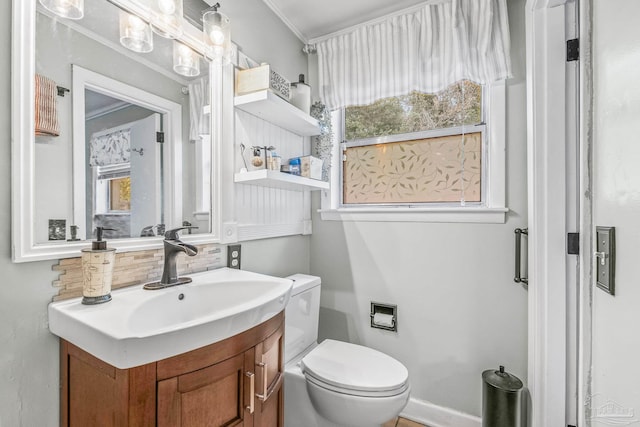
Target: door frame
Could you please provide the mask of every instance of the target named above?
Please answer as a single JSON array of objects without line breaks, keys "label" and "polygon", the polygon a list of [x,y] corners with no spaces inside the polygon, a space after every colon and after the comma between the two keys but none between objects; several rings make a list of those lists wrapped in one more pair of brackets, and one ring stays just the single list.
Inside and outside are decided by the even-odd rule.
[{"label": "door frame", "polygon": [[566,77],[566,60],[567,6],[574,0],[526,0],[527,107],[527,142],[529,245],[528,348],[528,387],[530,395],[529,422],[532,427],[564,426],[576,416],[566,409],[576,403],[568,400],[567,389],[576,385],[568,383],[568,366],[575,367],[575,361],[568,360],[567,343],[568,316],[577,316],[574,310],[567,307],[567,273],[566,236],[572,221],[568,220],[571,210],[567,208],[567,200],[571,195],[566,185],[578,185],[577,171],[567,167],[567,139],[576,139],[577,119],[566,114],[569,104],[577,105],[577,92]]},{"label": "door frame", "polygon": [[579,33],[580,43],[580,113],[579,117],[580,141],[580,239],[580,294],[578,302],[578,356],[577,425],[587,427],[591,426],[591,402],[592,348],[592,319],[594,280],[594,239],[593,204],[592,194],[593,190],[592,170],[593,160],[592,154],[593,140],[593,109],[592,105],[593,93],[592,54],[592,0],[579,0],[580,11],[579,15],[580,29]]}]

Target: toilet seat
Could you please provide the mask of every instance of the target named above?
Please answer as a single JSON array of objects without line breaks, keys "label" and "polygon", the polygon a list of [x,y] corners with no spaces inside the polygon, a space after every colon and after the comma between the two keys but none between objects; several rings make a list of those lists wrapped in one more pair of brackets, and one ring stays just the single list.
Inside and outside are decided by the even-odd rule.
[{"label": "toilet seat", "polygon": [[370,348],[354,344],[332,340],[325,340],[305,356],[301,362],[301,368],[308,381],[322,388],[343,394],[367,397],[384,397],[395,396],[406,392],[409,387],[408,380],[408,371],[399,361],[385,354]]}]

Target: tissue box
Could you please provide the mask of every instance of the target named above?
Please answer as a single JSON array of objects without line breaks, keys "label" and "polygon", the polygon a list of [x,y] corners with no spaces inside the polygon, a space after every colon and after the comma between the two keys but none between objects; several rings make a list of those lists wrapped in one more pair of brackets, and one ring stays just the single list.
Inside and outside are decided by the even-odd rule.
[{"label": "tissue box", "polygon": [[323,162],[321,159],[310,156],[303,156],[299,158],[300,160],[300,175],[304,177],[320,180],[322,179],[322,174]]},{"label": "tissue box", "polygon": [[257,67],[237,71],[236,77],[235,92],[236,96],[242,95],[262,90],[269,89],[282,98],[289,101],[291,94],[291,89],[290,82],[272,69],[269,64],[263,64]]}]

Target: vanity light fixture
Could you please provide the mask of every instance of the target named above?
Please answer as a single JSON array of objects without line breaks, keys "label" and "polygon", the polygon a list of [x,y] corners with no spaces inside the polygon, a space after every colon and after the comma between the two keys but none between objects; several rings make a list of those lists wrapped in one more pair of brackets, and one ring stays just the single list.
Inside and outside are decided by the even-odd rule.
[{"label": "vanity light fixture", "polygon": [[82,19],[84,15],[84,0],[39,0],[42,6],[43,6],[48,10],[61,17],[76,20]]},{"label": "vanity light fixture", "polygon": [[146,0],[151,14],[151,27],[155,33],[162,37],[174,39],[180,37],[183,33],[182,21],[183,17],[183,0]]},{"label": "vanity light fixture", "polygon": [[119,13],[120,37],[120,43],[125,47],[133,51],[143,53],[147,53],[153,51],[153,36],[150,25],[137,16],[128,13],[121,10]]},{"label": "vanity light fixture", "polygon": [[189,47],[175,40],[173,42],[173,70],[177,73],[189,77],[194,77],[200,75],[200,56]]},{"label": "vanity light fixture", "polygon": [[231,44],[230,37],[230,21],[228,17],[217,11],[221,4],[217,3],[204,11],[202,16],[204,37],[204,41],[207,47],[207,57],[215,61],[219,61],[223,63],[228,63],[230,59]]}]

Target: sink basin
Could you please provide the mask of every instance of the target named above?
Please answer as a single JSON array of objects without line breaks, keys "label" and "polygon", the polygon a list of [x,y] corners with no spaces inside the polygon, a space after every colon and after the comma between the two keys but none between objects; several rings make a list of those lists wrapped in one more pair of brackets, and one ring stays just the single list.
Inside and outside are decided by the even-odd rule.
[{"label": "sink basin", "polygon": [[49,303],[49,328],[52,333],[68,341],[117,368],[126,369],[170,357],[220,341],[249,329],[271,318],[284,309],[289,300],[292,284],[292,280],[273,277],[234,269],[222,268],[217,270],[187,275],[194,280],[190,283],[159,290],[144,290],[141,285],[113,291],[111,302],[98,305],[83,305],[80,298]]}]

